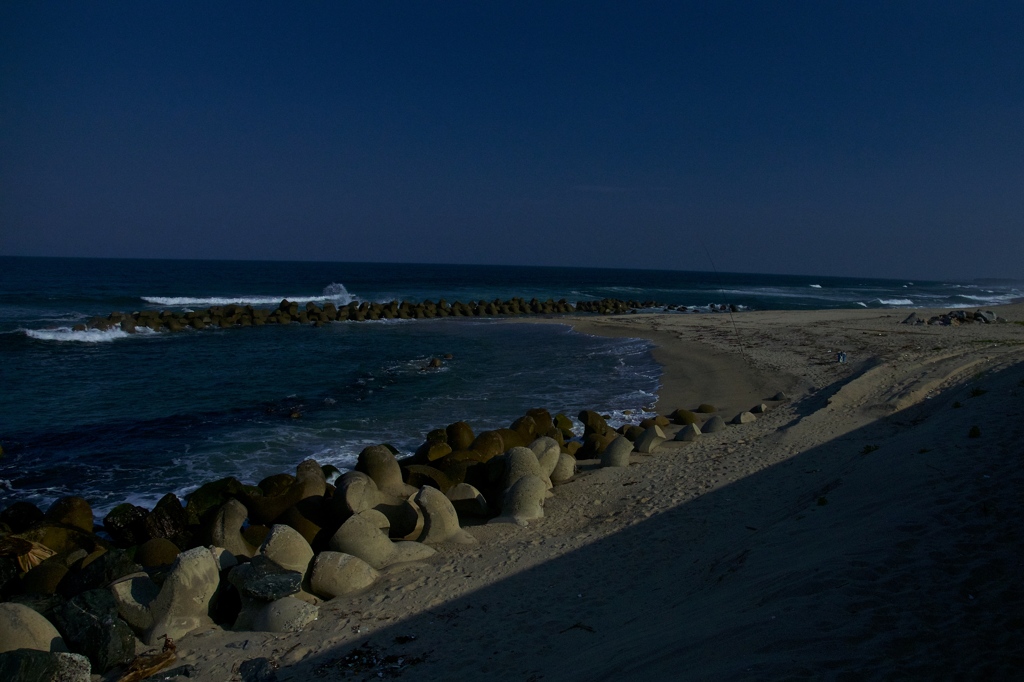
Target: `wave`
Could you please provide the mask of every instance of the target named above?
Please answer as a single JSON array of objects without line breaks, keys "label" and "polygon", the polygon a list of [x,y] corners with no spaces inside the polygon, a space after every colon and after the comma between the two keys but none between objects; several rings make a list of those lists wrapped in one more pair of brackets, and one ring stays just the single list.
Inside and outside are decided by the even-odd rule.
[{"label": "wave", "polygon": [[876,302],[882,305],[891,306],[914,306],[913,300],[901,298],[899,299],[875,299],[874,303]]},{"label": "wave", "polygon": [[30,338],[46,341],[96,343],[110,342],[122,338],[126,338],[130,335],[118,328],[104,330],[90,329],[82,331],[76,331],[67,326],[53,329],[43,329],[37,330],[29,329],[21,330]]},{"label": "wave", "polygon": [[254,306],[277,305],[284,299],[296,302],[332,302],[338,305],[346,305],[356,300],[356,297],[349,293],[341,283],[332,283],[325,287],[319,296],[300,295],[290,296],[245,295],[231,296],[197,297],[168,297],[146,296],[140,297],[145,301],[154,305],[173,307],[183,307],[187,306],[204,307],[234,305],[250,305]]},{"label": "wave", "polygon": [[953,298],[965,299],[969,301],[983,303],[991,305],[995,305],[1003,303],[1009,303],[1022,296],[1018,291],[1011,294],[997,294],[993,293],[987,296],[978,296],[963,294],[955,294]]},{"label": "wave", "polygon": [[812,284],[811,283],[810,288],[821,289],[822,287],[821,285],[817,284]]}]

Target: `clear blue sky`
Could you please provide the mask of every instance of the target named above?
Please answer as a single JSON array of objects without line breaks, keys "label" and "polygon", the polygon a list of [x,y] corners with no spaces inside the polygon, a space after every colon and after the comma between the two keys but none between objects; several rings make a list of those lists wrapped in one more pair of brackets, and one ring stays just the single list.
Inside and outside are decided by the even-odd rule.
[{"label": "clear blue sky", "polygon": [[707,245],[719,270],[919,278],[1024,277],[1024,2],[619,2],[547,2],[5,2],[0,5],[0,254],[574,265],[708,270]]}]

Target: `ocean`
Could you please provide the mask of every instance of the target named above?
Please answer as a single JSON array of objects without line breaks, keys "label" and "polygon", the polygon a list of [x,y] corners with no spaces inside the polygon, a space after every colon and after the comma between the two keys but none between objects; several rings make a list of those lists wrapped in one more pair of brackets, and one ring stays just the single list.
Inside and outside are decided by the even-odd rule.
[{"label": "ocean", "polygon": [[[100,514],[124,500],[151,507],[164,493],[187,494],[201,483],[230,475],[252,483],[310,457],[345,470],[364,446],[387,441],[405,453],[416,449],[428,431],[462,419],[478,430],[505,426],[534,406],[573,416],[584,408],[612,415],[613,424],[639,419],[638,413],[655,402],[661,374],[646,340],[598,338],[576,333],[554,318],[551,325],[516,325],[499,319],[459,318],[332,323],[318,328],[297,325],[126,334],[119,329],[74,331],[73,327],[93,316],[150,309],[187,310],[234,303],[274,309],[283,298],[299,302],[471,301],[514,297],[576,301],[618,297],[688,307],[687,314],[704,314],[721,303],[749,309],[984,307],[1021,298],[1024,284],[1008,282],[931,282],[745,274],[569,268],[345,263],[3,258],[0,266],[0,508],[21,499],[44,507],[65,494],[83,495]],[[422,371],[427,361],[448,355],[438,370]]]}]

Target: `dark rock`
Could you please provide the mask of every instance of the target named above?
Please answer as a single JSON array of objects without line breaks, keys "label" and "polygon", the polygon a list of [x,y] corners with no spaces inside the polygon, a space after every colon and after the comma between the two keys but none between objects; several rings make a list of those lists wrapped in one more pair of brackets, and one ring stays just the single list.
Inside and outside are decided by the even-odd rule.
[{"label": "dark rock", "polygon": [[635,425],[624,425],[620,432],[629,440],[635,442],[643,434],[645,429],[643,427]]},{"label": "dark rock", "polygon": [[91,507],[85,499],[77,496],[66,496],[55,501],[47,511],[45,515],[46,520],[78,528],[88,533],[93,532],[93,513]]},{"label": "dark rock", "polygon": [[50,559],[33,568],[22,577],[21,588],[26,593],[42,595],[53,595],[57,590],[58,586],[68,573],[69,569],[65,564],[58,560]]},{"label": "dark rock", "polygon": [[425,441],[428,444],[447,444],[447,431],[444,429],[434,429],[427,433]]},{"label": "dark rock", "polygon": [[82,569],[70,573],[61,581],[58,590],[64,597],[70,597],[86,591],[101,588],[105,588],[114,581],[129,574],[141,572],[143,569],[128,552],[118,549],[113,549],[105,552]]},{"label": "dark rock", "polygon": [[172,493],[167,493],[147,516],[144,523],[149,536],[153,538],[163,538],[171,541],[180,548],[188,546],[189,542],[188,521],[186,513],[177,496]]},{"label": "dark rock", "polygon": [[414,457],[416,461],[425,462],[432,462],[444,458],[453,451],[449,444],[442,442],[436,442],[432,443],[428,441],[421,446],[417,451]]},{"label": "dark rock", "polygon": [[537,424],[533,417],[527,415],[517,419],[511,424],[510,429],[518,433],[524,440],[526,444],[533,441],[537,434]]},{"label": "dark rock", "polygon": [[308,498],[302,502],[287,509],[278,519],[278,523],[291,528],[298,532],[305,540],[310,545],[324,546],[329,539],[329,533],[325,538],[320,524],[310,518],[319,516],[310,512],[312,506],[302,504],[314,498]]},{"label": "dark rock", "polygon": [[302,574],[282,568],[269,559],[257,554],[249,563],[239,565],[232,569],[229,575],[229,582],[236,587],[243,596],[260,601],[270,602],[299,592],[303,578]]},{"label": "dark rock", "polygon": [[18,649],[0,654],[0,679],[16,682],[88,682],[91,678],[91,667],[88,658],[78,654],[45,652],[31,649]]},{"label": "dark rock", "polygon": [[527,445],[533,438],[527,438],[515,430],[503,428],[494,431],[501,437],[503,446],[503,452],[506,452],[513,447],[522,447]]},{"label": "dark rock", "polygon": [[268,497],[273,497],[287,493],[295,482],[295,477],[289,474],[283,473],[279,473],[268,477],[259,482],[258,488],[262,490],[264,495]]},{"label": "dark rock", "polygon": [[97,589],[82,593],[53,611],[54,623],[70,650],[88,657],[94,670],[102,674],[116,666],[126,664],[134,658],[135,638],[131,628],[117,616],[117,607],[113,595],[106,589]]},{"label": "dark rock", "polygon": [[535,425],[535,431],[537,436],[551,436],[556,430],[551,414],[547,410],[540,408],[534,408],[526,411],[526,415],[533,418]]},{"label": "dark rock", "polygon": [[277,669],[277,663],[265,657],[261,657],[242,662],[239,666],[238,670],[243,682],[278,682]]},{"label": "dark rock", "polygon": [[443,492],[446,491],[456,484],[447,475],[438,469],[432,466],[412,464],[405,467],[407,474],[407,480],[408,484],[416,488],[420,488],[424,485],[437,488]]},{"label": "dark rock", "polygon": [[255,547],[259,547],[270,532],[270,528],[265,525],[257,524],[246,527],[242,530],[242,536],[244,540]]},{"label": "dark rock", "polygon": [[90,534],[76,527],[52,523],[44,521],[44,522],[17,536],[23,539],[41,544],[59,554],[83,549],[89,555],[98,548],[105,548],[110,545],[90,532]]},{"label": "dark rock", "polygon": [[[261,483],[261,487],[249,486],[243,486],[243,491],[237,498],[249,510],[252,522],[263,523],[271,523],[279,514],[302,498],[304,486],[298,484],[297,478],[287,474],[280,474],[264,479]],[[317,475],[325,488],[326,480],[322,470],[318,470]],[[265,492],[269,489],[273,494]],[[262,485],[266,485],[265,490]]]},{"label": "dark rock", "polygon": [[717,408],[710,404],[705,404],[698,405],[697,412],[705,414],[709,414],[717,412]]},{"label": "dark rock", "polygon": [[180,553],[180,547],[165,538],[152,538],[140,546],[136,552],[135,559],[138,563],[147,568],[157,568],[171,565]]},{"label": "dark rock", "polygon": [[502,438],[499,434],[493,431],[483,431],[476,437],[471,445],[471,449],[479,453],[484,461],[501,454],[505,451]]},{"label": "dark rock", "polygon": [[453,450],[466,450],[470,449],[474,441],[475,437],[471,427],[465,421],[459,421],[449,425],[446,429],[447,443],[451,446]]},{"label": "dark rock", "polygon": [[123,503],[113,508],[103,519],[103,526],[116,545],[126,547],[140,544],[149,539],[145,524],[146,516],[150,513],[145,508],[127,503]]},{"label": "dark rock", "polygon": [[609,428],[604,418],[599,414],[591,410],[584,410],[579,413],[578,418],[584,427],[584,437],[593,434],[604,435],[609,429]]},{"label": "dark rock", "polygon": [[583,437],[583,444],[579,449],[577,456],[583,459],[587,459],[594,458],[601,454],[620,434],[609,428],[605,434],[591,433]]},{"label": "dark rock", "polygon": [[182,679],[188,679],[198,677],[198,672],[194,665],[187,664],[164,671],[149,676],[145,678],[146,682],[176,682]]},{"label": "dark rock", "polygon": [[639,424],[641,428],[646,429],[655,426],[664,427],[670,425],[671,421],[666,417],[659,415],[644,419]]},{"label": "dark rock", "polygon": [[341,476],[341,471],[333,465],[327,464],[321,467],[325,480],[329,484],[333,484],[335,480]]},{"label": "dark rock", "polygon": [[23,501],[18,501],[10,505],[0,513],[0,523],[5,523],[10,529],[12,533],[19,533],[23,532],[44,520],[44,513],[35,505],[31,503]]},{"label": "dark rock", "polygon": [[26,594],[22,593],[11,597],[8,601],[11,603],[18,603],[30,608],[52,622],[53,614],[54,610],[64,604],[66,600],[58,594]]},{"label": "dark rock", "polygon": [[237,497],[243,493],[244,485],[234,477],[228,477],[219,480],[204,484],[195,491],[188,495],[185,509],[188,525],[199,525],[210,521],[220,508],[230,499]]},{"label": "dark rock", "polygon": [[694,412],[680,408],[671,413],[670,417],[673,422],[680,425],[699,424],[700,420]]}]

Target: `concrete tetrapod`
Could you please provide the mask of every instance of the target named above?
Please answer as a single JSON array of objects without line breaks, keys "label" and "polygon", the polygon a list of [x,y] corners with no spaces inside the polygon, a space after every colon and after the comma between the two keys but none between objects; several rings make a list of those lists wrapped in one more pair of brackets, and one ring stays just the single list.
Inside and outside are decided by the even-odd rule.
[{"label": "concrete tetrapod", "polygon": [[550,484],[550,479],[543,473],[536,455],[530,448],[518,446],[509,449],[505,455],[506,470],[503,489],[508,490],[521,478],[528,475],[536,476]]},{"label": "concrete tetrapod", "polygon": [[701,428],[702,433],[707,434],[720,432],[726,430],[727,426],[723,418],[719,415],[715,415],[706,421]]},{"label": "concrete tetrapod", "polygon": [[561,451],[559,444],[552,438],[546,436],[542,436],[534,440],[529,447],[536,455],[542,474],[550,478],[552,473],[558,464]]},{"label": "concrete tetrapod", "polygon": [[553,484],[563,483],[572,479],[576,472],[576,459],[572,455],[565,453],[560,453],[558,462],[551,474],[550,478]]},{"label": "concrete tetrapod", "polygon": [[273,526],[260,549],[261,553],[276,564],[284,569],[297,572],[305,576],[315,553],[306,540],[299,532],[288,526],[279,524]]},{"label": "concrete tetrapod", "polygon": [[618,436],[601,454],[601,467],[628,467],[630,462],[630,455],[634,448],[634,444],[629,439],[624,436]]},{"label": "concrete tetrapod", "polygon": [[160,592],[160,587],[150,578],[149,574],[143,572],[129,575],[119,579],[110,585],[110,589],[116,604],[119,617],[123,620],[137,632],[144,633],[153,626],[153,618],[150,606]]},{"label": "concrete tetrapod", "polygon": [[306,459],[297,466],[294,488],[298,488],[297,501],[311,497],[324,495],[326,491],[326,478],[322,468],[314,459]]},{"label": "concrete tetrapod", "polygon": [[732,421],[733,424],[745,424],[754,422],[756,419],[755,415],[750,412],[746,411],[740,413],[736,415]]},{"label": "concrete tetrapod", "polygon": [[0,603],[0,653],[23,648],[51,652],[68,652],[67,647],[57,630],[51,622],[34,610],[20,603]]},{"label": "concrete tetrapod", "polygon": [[646,429],[643,433],[637,440],[634,447],[637,452],[645,454],[650,454],[666,440],[668,440],[662,428],[657,425],[652,425]]},{"label": "concrete tetrapod", "polygon": [[487,516],[489,511],[487,502],[482,493],[475,487],[467,483],[459,483],[448,490],[445,495],[450,501],[458,514],[478,517]]},{"label": "concrete tetrapod", "polygon": [[250,629],[254,631],[275,633],[296,632],[302,629],[311,622],[317,619],[319,612],[319,607],[297,598],[289,596],[271,602],[257,611],[252,618]]},{"label": "concrete tetrapod", "polygon": [[401,468],[394,454],[384,445],[374,445],[363,449],[359,455],[355,471],[364,473],[372,479],[380,491],[393,497],[404,499],[411,495],[416,493],[416,488],[404,483]]},{"label": "concrete tetrapod", "polygon": [[242,535],[241,530],[248,515],[248,510],[238,499],[231,499],[220,508],[213,521],[210,530],[210,537],[213,545],[227,550],[236,557],[240,556],[251,558],[258,549],[246,541]]},{"label": "concrete tetrapod", "polygon": [[417,539],[422,532],[424,521],[422,513],[412,499],[418,489],[403,484],[403,488],[414,491],[404,498],[396,497],[380,490],[374,480],[367,474],[357,471],[349,471],[340,478],[340,485],[332,501],[332,505],[336,519],[341,520],[370,509],[378,510],[388,518],[390,536],[410,540]]},{"label": "concrete tetrapod", "polygon": [[514,523],[524,527],[530,521],[543,517],[543,506],[547,493],[547,486],[543,479],[535,475],[528,475],[522,477],[510,488],[505,493],[502,508],[502,515],[487,523]]},{"label": "concrete tetrapod", "polygon": [[324,551],[319,554],[314,561],[312,570],[311,587],[314,593],[327,599],[350,594],[363,590],[373,584],[379,577],[379,572],[360,558],[342,552]]},{"label": "concrete tetrapod", "polygon": [[691,442],[699,438],[702,433],[700,427],[693,423],[683,426],[675,436],[674,441]]},{"label": "concrete tetrapod", "polygon": [[422,560],[432,556],[437,552],[430,547],[421,543],[408,541],[392,542],[385,529],[390,527],[385,515],[372,509],[354,515],[344,522],[329,542],[330,550],[346,553],[358,557],[378,570],[395,563]]},{"label": "concrete tetrapod", "polygon": [[423,533],[419,541],[428,544],[432,544],[452,541],[467,544],[475,544],[477,540],[460,526],[458,515],[451,501],[439,490],[435,488],[424,486],[417,493],[414,500],[416,504],[423,512],[425,521]]},{"label": "concrete tetrapod", "polygon": [[165,635],[175,640],[195,629],[212,623],[208,614],[211,601],[219,586],[220,576],[217,562],[210,550],[204,547],[198,547],[179,554],[166,577],[158,595],[149,605],[154,623],[143,639],[147,645],[153,646]]}]

